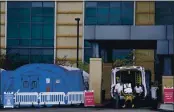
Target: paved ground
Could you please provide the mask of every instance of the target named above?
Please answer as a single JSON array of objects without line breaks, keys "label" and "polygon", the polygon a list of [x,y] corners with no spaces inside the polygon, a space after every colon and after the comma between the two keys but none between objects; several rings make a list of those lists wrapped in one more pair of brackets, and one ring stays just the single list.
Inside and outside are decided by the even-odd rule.
[{"label": "paved ground", "polygon": [[0,111],[5,112],[160,112],[158,111],[154,111],[147,109],[122,109],[118,110],[112,109],[106,109],[100,108],[102,109],[96,108],[42,108],[40,109],[11,109],[13,110],[9,109],[5,109],[1,110]]}]

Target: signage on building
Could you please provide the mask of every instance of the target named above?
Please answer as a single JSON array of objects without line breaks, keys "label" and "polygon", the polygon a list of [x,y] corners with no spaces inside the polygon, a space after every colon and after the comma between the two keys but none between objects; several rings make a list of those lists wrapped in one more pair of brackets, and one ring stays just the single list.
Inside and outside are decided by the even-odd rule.
[{"label": "signage on building", "polygon": [[84,94],[84,106],[87,107],[91,106],[95,106],[94,97],[94,91],[85,91]]},{"label": "signage on building", "polygon": [[164,103],[174,103],[174,88],[164,88]]},{"label": "signage on building", "polygon": [[14,96],[13,93],[4,93],[4,108],[14,108],[14,99],[13,101]]},{"label": "signage on building", "polygon": [[46,78],[46,82],[47,84],[50,83],[50,78]]},{"label": "signage on building", "polygon": [[57,78],[56,83],[60,83],[60,80],[58,79]]}]

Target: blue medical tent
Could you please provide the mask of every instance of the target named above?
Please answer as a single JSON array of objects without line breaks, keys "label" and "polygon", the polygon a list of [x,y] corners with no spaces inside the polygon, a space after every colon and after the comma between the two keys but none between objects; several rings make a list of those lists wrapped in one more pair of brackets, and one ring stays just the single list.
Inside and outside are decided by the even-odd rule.
[{"label": "blue medical tent", "polygon": [[66,92],[64,93],[75,91],[84,91],[83,71],[79,70],[76,70],[70,71],[60,66],[52,64],[27,64],[13,71],[2,71],[1,76],[1,94],[3,94],[3,92],[18,92],[16,91],[23,92]]}]

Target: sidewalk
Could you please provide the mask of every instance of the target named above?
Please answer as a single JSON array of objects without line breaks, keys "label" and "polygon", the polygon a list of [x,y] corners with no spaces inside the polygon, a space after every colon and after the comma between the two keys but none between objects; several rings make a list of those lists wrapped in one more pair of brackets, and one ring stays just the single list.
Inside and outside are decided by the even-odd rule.
[{"label": "sidewalk", "polygon": [[160,104],[159,108],[157,109],[164,111],[170,111],[174,112],[174,104]]}]

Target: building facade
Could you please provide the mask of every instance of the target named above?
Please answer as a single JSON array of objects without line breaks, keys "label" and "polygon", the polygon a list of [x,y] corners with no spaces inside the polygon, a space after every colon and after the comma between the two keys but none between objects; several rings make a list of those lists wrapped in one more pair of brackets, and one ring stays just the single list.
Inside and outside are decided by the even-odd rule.
[{"label": "building facade", "polygon": [[[110,63],[119,58],[123,58],[133,50],[137,49],[140,50],[154,50],[155,59],[146,60],[143,66],[149,66],[152,68],[161,69],[156,73],[154,69],[153,74],[161,74],[170,75],[174,74],[173,66],[174,56],[174,40],[173,42],[174,34],[174,7],[174,2],[165,2],[145,1],[143,2],[137,1],[84,1],[80,0],[76,1],[70,0],[71,1],[33,2],[0,2],[1,26],[0,32],[1,32],[0,38],[1,42],[1,54],[5,53],[11,59],[24,61],[27,63],[41,62],[46,63],[54,63],[57,58],[61,59],[65,57],[70,61],[76,61],[76,52],[77,46],[76,42],[77,34],[77,24],[75,20],[76,16],[80,18],[80,41],[79,56],[81,61],[89,62],[89,58],[94,57],[102,57],[105,63]],[[19,54],[16,56],[13,54]]]}]

